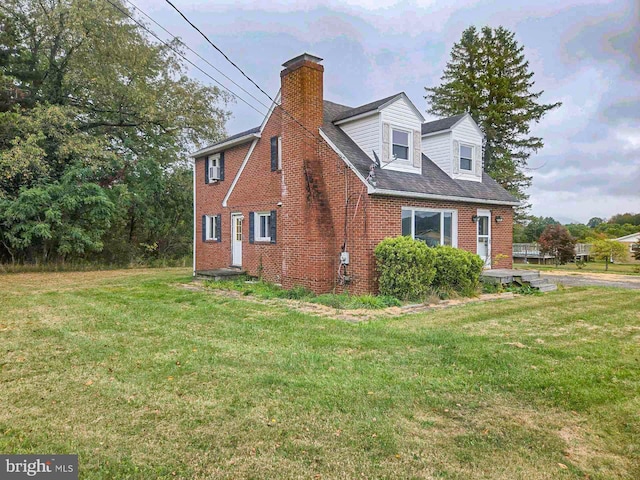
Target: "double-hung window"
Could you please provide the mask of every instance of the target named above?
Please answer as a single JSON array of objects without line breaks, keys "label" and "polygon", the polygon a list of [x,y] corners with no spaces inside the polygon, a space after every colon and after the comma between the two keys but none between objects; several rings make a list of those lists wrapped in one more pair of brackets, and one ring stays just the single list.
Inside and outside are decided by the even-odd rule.
[{"label": "double-hung window", "polygon": [[205,240],[217,240],[218,238],[219,227],[218,222],[218,216],[214,215],[206,215],[205,218]]},{"label": "double-hung window", "polygon": [[460,144],[460,170],[468,171],[472,171],[473,159],[473,147],[466,145]]},{"label": "double-hung window", "polygon": [[410,159],[410,134],[408,131],[400,130],[392,128],[392,153],[394,160],[408,162]]},{"label": "double-hung window", "polygon": [[457,211],[453,210],[425,209],[417,208],[402,208],[402,235],[409,236],[416,239],[424,241],[430,247],[441,245],[457,246]]},{"label": "double-hung window", "polygon": [[216,155],[212,155],[207,158],[208,178],[209,182],[222,179],[220,172],[221,168],[221,164],[220,155],[218,154]]},{"label": "double-hung window", "polygon": [[256,227],[255,236],[255,241],[262,242],[270,242],[271,240],[270,232],[271,226],[271,212],[257,212],[255,215],[255,223]]}]

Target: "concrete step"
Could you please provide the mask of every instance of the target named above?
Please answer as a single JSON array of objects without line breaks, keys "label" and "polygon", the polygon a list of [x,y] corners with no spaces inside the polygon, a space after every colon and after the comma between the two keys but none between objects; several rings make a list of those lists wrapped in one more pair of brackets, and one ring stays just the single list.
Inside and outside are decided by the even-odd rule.
[{"label": "concrete step", "polygon": [[211,270],[196,271],[196,278],[201,279],[213,280],[217,281],[224,280],[234,280],[245,275],[246,271],[238,268],[231,267],[227,268],[223,268]]},{"label": "concrete step", "polygon": [[536,288],[541,292],[545,292],[554,291],[558,289],[557,285],[553,283],[548,283],[546,284],[537,286]]},{"label": "concrete step", "polygon": [[540,273],[536,271],[532,271],[534,272],[530,272],[519,274],[514,274],[514,281],[523,282],[529,282],[534,281],[540,278]]},{"label": "concrete step", "polygon": [[538,278],[536,279],[530,280],[528,283],[533,287],[537,287],[539,286],[548,284],[550,282],[546,279]]}]

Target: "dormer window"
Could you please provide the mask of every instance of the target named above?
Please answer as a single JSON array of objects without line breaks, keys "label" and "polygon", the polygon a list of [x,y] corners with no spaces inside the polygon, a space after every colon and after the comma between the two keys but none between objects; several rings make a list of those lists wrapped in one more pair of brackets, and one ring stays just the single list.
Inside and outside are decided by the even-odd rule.
[{"label": "dormer window", "polygon": [[466,145],[460,144],[460,170],[468,171],[472,171],[473,153],[473,147]]},{"label": "dormer window", "polygon": [[392,128],[392,153],[395,160],[408,162],[410,149],[409,140],[410,137],[409,132]]}]

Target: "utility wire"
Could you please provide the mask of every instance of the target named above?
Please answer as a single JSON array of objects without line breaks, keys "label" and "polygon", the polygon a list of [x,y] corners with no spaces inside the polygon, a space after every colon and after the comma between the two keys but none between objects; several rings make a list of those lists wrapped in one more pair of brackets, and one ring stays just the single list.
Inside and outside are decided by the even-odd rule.
[{"label": "utility wire", "polygon": [[[251,78],[235,63],[216,45],[209,39],[207,35],[202,32],[186,15],[169,0],[164,0],[194,29],[217,51],[262,93],[266,96],[275,104],[277,102]],[[297,119],[279,104],[279,108],[288,116],[299,125],[315,139],[319,140],[318,136],[309,130]]]},{"label": "utility wire", "polygon": [[253,105],[237,94],[232,90],[224,85],[207,72],[200,67],[185,56],[178,50],[173,47],[163,40],[151,30],[132,16],[125,10],[124,10],[110,0],[104,0],[130,19],[139,26],[154,37],[165,46],[171,50],[205,75],[225,90],[229,92],[233,97],[241,101],[250,107],[262,116],[265,116],[265,113],[259,110]]},{"label": "utility wire", "polygon": [[169,31],[139,7],[129,0],[124,0],[132,6],[132,8],[138,11],[143,15],[166,33],[171,36],[173,40],[176,40],[200,59],[207,64],[217,72],[236,86],[265,108],[269,109],[270,107],[252,94],[203,57],[178,37]]}]

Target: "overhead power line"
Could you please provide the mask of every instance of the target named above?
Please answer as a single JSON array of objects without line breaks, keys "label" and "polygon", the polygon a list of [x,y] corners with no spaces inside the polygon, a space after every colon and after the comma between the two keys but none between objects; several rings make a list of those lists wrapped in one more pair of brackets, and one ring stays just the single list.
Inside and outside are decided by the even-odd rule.
[{"label": "overhead power line", "polygon": [[[276,101],[250,77],[234,62],[215,44],[178,8],[169,0],[164,0],[194,29],[217,51],[233,66],[249,81],[261,92],[271,100],[275,105]],[[279,107],[282,111],[307,132],[315,139],[319,140],[319,137],[308,129],[296,118],[283,107],[280,104]]]},{"label": "overhead power line", "polygon": [[178,50],[160,38],[158,35],[136,19],[118,5],[109,0],[104,0],[134,22],[141,28],[150,34],[165,46],[182,58],[191,65],[209,78],[222,88],[231,94],[235,98],[243,102],[262,116],[266,115],[242,97],[226,86],[189,59]]},{"label": "overhead power line", "polygon": [[166,33],[171,36],[173,40],[176,40],[200,59],[207,64],[217,72],[232,83],[265,108],[269,109],[270,107],[264,103],[227,75],[203,57],[188,45],[180,38],[173,34],[130,0],[124,0],[134,9],[138,11],[143,15]]}]

